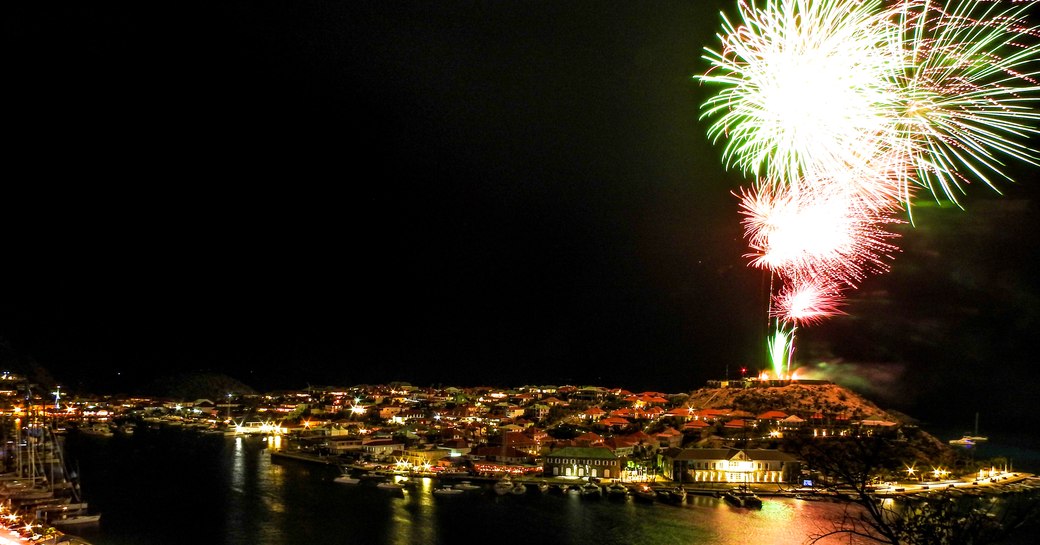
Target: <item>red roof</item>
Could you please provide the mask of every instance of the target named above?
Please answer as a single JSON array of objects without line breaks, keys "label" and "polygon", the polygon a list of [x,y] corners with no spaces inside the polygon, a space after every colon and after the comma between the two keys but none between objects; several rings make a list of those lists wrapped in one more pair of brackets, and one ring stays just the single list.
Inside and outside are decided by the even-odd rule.
[{"label": "red roof", "polygon": [[715,418],[729,414],[730,411],[727,409],[716,409],[711,408],[707,409],[701,409],[700,414],[704,417],[715,417]]},{"label": "red roof", "polygon": [[789,415],[781,411],[771,410],[772,411],[767,411],[757,416],[757,418],[761,420],[768,420],[775,419],[780,420],[788,417]]},{"label": "red roof", "polygon": [[677,435],[681,435],[681,432],[673,428],[667,428],[655,435],[658,437],[671,437]]},{"label": "red roof", "polygon": [[741,419],[733,419],[726,423],[725,426],[727,428],[745,428],[745,421]]},{"label": "red roof", "polygon": [[593,432],[587,432],[579,436],[574,439],[576,442],[581,443],[587,442],[591,444],[592,443],[598,443],[603,441],[603,437]]},{"label": "red roof", "polygon": [[698,412],[692,408],[688,407],[682,407],[680,408],[674,408],[668,411],[664,416],[670,416],[690,418],[694,417]]},{"label": "red roof", "polygon": [[634,444],[641,442],[647,443],[651,441],[651,437],[643,431],[638,431],[628,435],[622,437],[624,439]]},{"label": "red roof", "polygon": [[683,428],[684,430],[691,429],[701,429],[709,427],[709,424],[701,420],[692,420],[684,425]]}]

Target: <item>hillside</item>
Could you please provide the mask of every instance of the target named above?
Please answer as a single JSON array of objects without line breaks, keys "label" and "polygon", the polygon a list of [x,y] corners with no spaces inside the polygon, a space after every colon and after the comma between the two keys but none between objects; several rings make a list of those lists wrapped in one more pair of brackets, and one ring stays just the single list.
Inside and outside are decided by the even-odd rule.
[{"label": "hillside", "polygon": [[824,417],[845,416],[852,420],[886,420],[896,422],[905,420],[896,413],[889,413],[853,391],[835,384],[792,384],[780,387],[758,388],[702,388],[691,393],[687,404],[696,409],[725,409],[741,410],[753,414],[759,414],[773,409],[807,419],[820,412]]}]

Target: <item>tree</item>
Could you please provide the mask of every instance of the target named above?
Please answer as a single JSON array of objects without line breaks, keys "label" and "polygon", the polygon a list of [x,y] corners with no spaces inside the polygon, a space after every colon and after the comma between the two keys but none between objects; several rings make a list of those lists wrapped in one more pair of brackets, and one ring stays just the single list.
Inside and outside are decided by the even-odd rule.
[{"label": "tree", "polygon": [[987,494],[967,494],[950,488],[923,496],[879,499],[873,491],[877,482],[890,479],[907,465],[919,463],[923,466],[943,454],[936,451],[934,442],[912,431],[909,438],[899,432],[855,431],[847,437],[815,438],[805,437],[790,444],[810,469],[816,473],[818,486],[846,503],[846,508],[832,522],[831,528],[809,537],[811,544],[835,536],[857,537],[878,543],[895,545],[979,545],[996,542],[1021,525],[1036,521],[1040,510],[1040,492],[1031,488]]}]

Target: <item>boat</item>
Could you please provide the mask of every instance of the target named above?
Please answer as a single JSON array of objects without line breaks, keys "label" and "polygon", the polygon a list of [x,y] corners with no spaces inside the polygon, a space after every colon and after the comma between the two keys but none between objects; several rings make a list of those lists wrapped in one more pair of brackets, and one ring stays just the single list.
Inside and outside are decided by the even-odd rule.
[{"label": "boat", "polygon": [[101,517],[100,513],[95,515],[71,515],[59,518],[48,520],[48,523],[57,526],[93,524],[98,523]]},{"label": "boat", "polygon": [[514,495],[522,495],[526,494],[527,490],[526,486],[522,483],[518,483],[510,489],[510,493]]},{"label": "boat", "polygon": [[334,482],[344,484],[358,484],[361,480],[358,478],[352,477],[348,475],[341,475],[333,479]]},{"label": "boat", "polygon": [[545,493],[549,491],[550,487],[547,481],[542,480],[544,481],[539,481],[537,484],[537,488],[540,493]]},{"label": "boat", "polygon": [[400,484],[393,482],[382,482],[377,484],[377,488],[385,489],[390,490],[403,490],[404,487]]},{"label": "boat", "polygon": [[655,500],[657,496],[654,490],[649,486],[643,483],[632,491],[633,498],[638,501],[649,503],[651,503]]},{"label": "boat", "polygon": [[595,483],[589,482],[582,486],[581,487],[581,493],[583,497],[592,497],[597,498],[602,497],[603,491],[599,485]]},{"label": "boat", "polygon": [[496,482],[493,487],[494,492],[498,495],[504,495],[511,492],[514,486],[512,482],[508,479],[504,479]]},{"label": "boat", "polygon": [[609,486],[606,489],[608,497],[616,499],[623,498],[628,495],[628,488],[623,485],[619,483],[614,483]]},{"label": "boat", "polygon": [[47,518],[57,516],[72,514],[84,514],[89,505],[85,502],[80,502],[76,503],[71,503],[38,506],[35,508],[38,518]]},{"label": "boat", "polygon": [[972,433],[965,433],[960,439],[950,440],[949,444],[953,445],[970,447],[975,445],[976,443],[988,441],[988,437],[979,435],[979,413],[975,412],[975,425]]},{"label": "boat", "polygon": [[79,429],[78,431],[83,434],[104,437],[113,437],[114,433],[109,425],[104,423],[95,423],[93,424]]},{"label": "boat", "polygon": [[432,493],[435,495],[441,496],[456,495],[465,493],[465,491],[461,489],[448,486],[444,486],[439,488],[434,489]]},{"label": "boat", "polygon": [[467,480],[456,483],[453,488],[463,491],[472,490],[476,490],[481,488],[481,486],[473,484],[473,483]]},{"label": "boat", "polygon": [[680,486],[677,486],[671,489],[661,490],[657,492],[659,499],[666,502],[673,503],[682,503],[686,498],[686,492],[684,488]]},{"label": "boat", "polygon": [[572,495],[582,495],[582,490],[581,485],[573,484],[566,487],[565,492]]},{"label": "boat", "polygon": [[741,497],[730,491],[728,491],[722,494],[723,500],[727,503],[735,507],[743,507],[743,501]]},{"label": "boat", "polygon": [[734,490],[732,491],[728,491],[723,494],[723,499],[732,506],[753,509],[758,509],[762,507],[762,500],[756,495],[748,491]]},{"label": "boat", "polygon": [[752,493],[748,493],[743,496],[744,507],[751,509],[761,509],[763,504],[761,499],[756,495]]}]

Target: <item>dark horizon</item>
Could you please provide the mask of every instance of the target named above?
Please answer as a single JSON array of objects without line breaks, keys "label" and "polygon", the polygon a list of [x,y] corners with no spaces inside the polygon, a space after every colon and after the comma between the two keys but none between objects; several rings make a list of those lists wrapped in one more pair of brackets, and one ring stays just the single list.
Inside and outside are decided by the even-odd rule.
[{"label": "dark horizon", "polygon": [[[492,4],[333,3],[251,6],[222,2],[177,5],[18,6],[4,33],[14,85],[12,171],[2,222],[6,235],[0,334],[18,353],[35,358],[64,384],[97,390],[144,385],[165,374],[201,369],[223,373],[258,388],[407,381],[416,384],[501,385],[581,383],[670,392],[689,391],[742,367],[765,367],[767,276],[748,267],[734,192],[749,181],[721,167],[720,148],[707,141],[698,108],[707,92],[690,78],[704,69],[700,49],[714,45],[720,9],[732,1],[665,2],[652,9],[620,2]],[[1040,276],[1035,268],[1036,170],[1018,166],[1017,185],[1001,184],[1004,197],[973,183],[963,209],[920,207],[915,226],[904,226],[891,273],[867,279],[838,318],[800,330],[796,359],[808,368],[822,361],[885,405],[928,419],[963,420],[979,410],[998,422],[1031,405],[1036,364],[1030,335],[1039,326]]]}]

